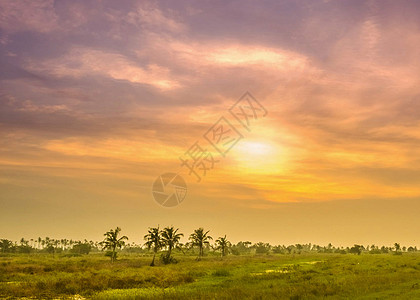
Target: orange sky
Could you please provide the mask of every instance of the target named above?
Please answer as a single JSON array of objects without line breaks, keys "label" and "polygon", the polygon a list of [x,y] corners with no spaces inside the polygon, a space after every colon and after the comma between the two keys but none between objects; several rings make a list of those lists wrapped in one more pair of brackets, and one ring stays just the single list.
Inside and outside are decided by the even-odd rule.
[{"label": "orange sky", "polygon": [[[0,237],[15,239],[43,236],[100,240],[105,230],[119,225],[134,242],[140,242],[148,226],[173,224],[186,234],[200,225],[210,229],[214,236],[227,235],[233,241],[246,240],[276,243],[390,244],[396,242],[419,246],[420,210],[420,84],[420,36],[419,5],[412,1],[234,1],[195,2],[145,1],[138,2],[29,1],[0,1],[0,117]],[[232,118],[228,110],[247,90],[267,109],[267,115],[253,121],[250,132],[230,119],[243,137],[208,173],[199,184],[181,167],[179,158],[221,117]],[[154,201],[151,190],[154,180],[162,173],[179,171],[188,184],[188,195],[181,204],[173,208],[164,208]]]}]

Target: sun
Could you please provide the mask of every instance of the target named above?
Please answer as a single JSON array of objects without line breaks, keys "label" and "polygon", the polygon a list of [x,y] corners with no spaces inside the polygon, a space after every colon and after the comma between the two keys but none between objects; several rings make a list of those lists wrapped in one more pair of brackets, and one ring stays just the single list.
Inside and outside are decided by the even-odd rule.
[{"label": "sun", "polygon": [[277,173],[281,167],[282,163],[284,159],[283,157],[284,151],[277,145],[269,142],[263,141],[243,141],[235,147],[234,156],[238,168],[248,173],[261,173],[270,174]]},{"label": "sun", "polygon": [[270,144],[262,142],[248,141],[243,141],[242,143],[238,145],[239,151],[245,154],[254,155],[267,155],[273,152],[273,148]]}]

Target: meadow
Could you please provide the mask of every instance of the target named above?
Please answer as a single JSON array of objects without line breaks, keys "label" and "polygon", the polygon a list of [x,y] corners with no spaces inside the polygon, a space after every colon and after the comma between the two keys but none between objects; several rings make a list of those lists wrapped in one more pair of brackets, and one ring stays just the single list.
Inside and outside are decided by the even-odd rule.
[{"label": "meadow", "polygon": [[151,254],[143,253],[128,253],[120,252],[117,260],[113,262],[101,252],[79,255],[64,253],[52,255],[47,253],[17,254],[0,254],[0,298],[79,299],[247,299],[317,299],[321,298],[338,299],[420,299],[420,252],[397,254],[392,253],[376,254],[362,253],[361,255],[332,253],[268,254],[229,255],[224,257],[209,253],[197,261],[195,255],[188,255],[177,251],[173,254],[178,263],[164,264],[158,260],[155,267],[150,266]]}]

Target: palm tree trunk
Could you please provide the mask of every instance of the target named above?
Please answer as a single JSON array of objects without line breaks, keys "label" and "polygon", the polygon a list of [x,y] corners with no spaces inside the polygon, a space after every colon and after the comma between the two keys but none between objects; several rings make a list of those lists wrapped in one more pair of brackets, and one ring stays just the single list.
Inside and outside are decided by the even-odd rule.
[{"label": "palm tree trunk", "polygon": [[150,266],[154,266],[156,264],[154,264],[156,252],[154,252],[153,258],[151,263]]},{"label": "palm tree trunk", "polygon": [[197,259],[197,260],[201,260],[201,258],[203,255],[203,248],[201,245],[199,248],[199,255]]}]

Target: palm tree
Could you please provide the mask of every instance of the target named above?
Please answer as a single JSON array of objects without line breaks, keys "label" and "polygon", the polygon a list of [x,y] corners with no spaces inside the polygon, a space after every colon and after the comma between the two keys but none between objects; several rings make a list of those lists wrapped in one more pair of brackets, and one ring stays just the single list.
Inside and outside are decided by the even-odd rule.
[{"label": "palm tree", "polygon": [[146,240],[146,243],[145,243],[149,250],[153,247],[153,252],[154,252],[152,261],[150,265],[150,266],[154,266],[155,257],[157,253],[162,247],[163,246],[163,242],[161,236],[161,232],[158,225],[158,227],[154,228],[149,228],[148,233],[144,236],[144,240]]},{"label": "palm tree", "polygon": [[13,246],[13,242],[9,240],[5,239],[1,239],[0,242],[0,248],[3,253],[8,252]]},{"label": "palm tree", "polygon": [[118,237],[119,234],[121,230],[122,229],[118,227],[114,230],[112,230],[112,229],[104,234],[105,238],[103,242],[101,242],[103,249],[108,249],[112,252],[110,254],[111,258],[111,262],[115,261],[117,257],[117,254],[116,249],[119,248],[121,249],[125,244],[124,240],[128,240],[128,236],[123,236],[119,238]]},{"label": "palm tree", "polygon": [[230,247],[231,247],[231,243],[227,240],[226,235],[224,237],[220,237],[215,241],[216,245],[216,250],[220,250],[221,251],[221,255],[222,257],[227,255]]},{"label": "palm tree", "polygon": [[171,260],[171,253],[172,249],[179,247],[180,243],[179,244],[180,238],[184,236],[182,233],[177,233],[179,229],[175,229],[172,225],[171,227],[165,227],[161,233],[162,241],[163,246],[167,246],[168,248],[168,252],[166,256],[166,261],[168,264]]},{"label": "palm tree", "polygon": [[208,235],[209,231],[204,232],[204,228],[201,228],[197,229],[191,234],[189,238],[191,241],[191,245],[193,246],[197,246],[199,249],[199,255],[196,260],[200,260],[204,253],[203,248],[204,250],[204,245],[209,245],[209,240],[212,240],[212,237]]}]

